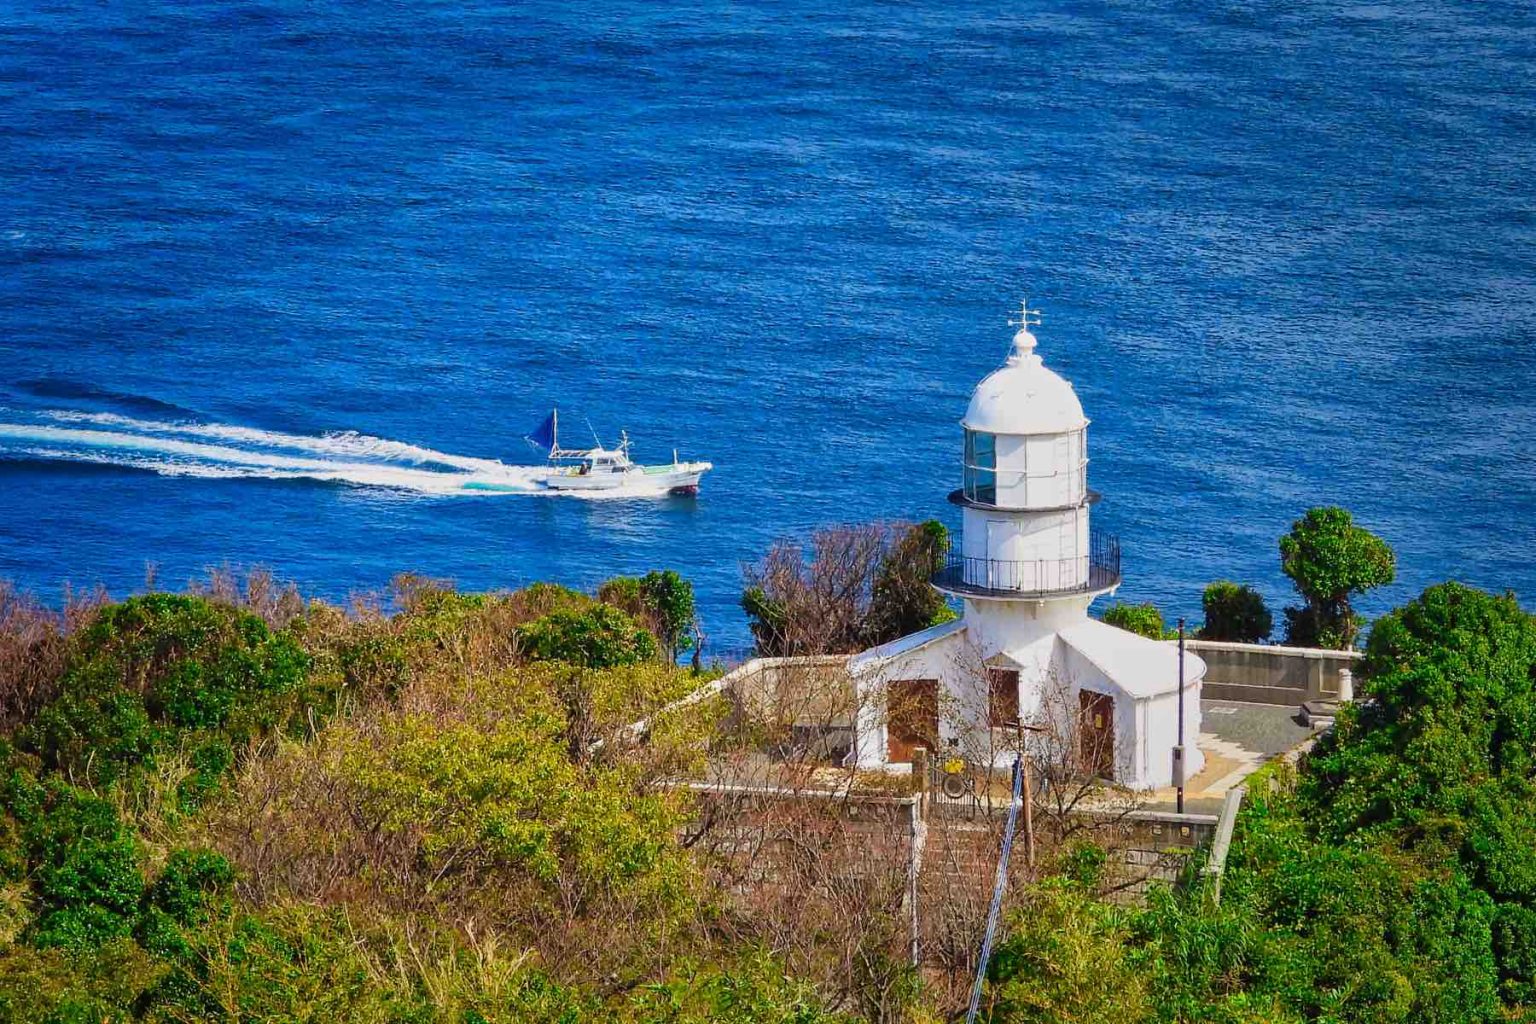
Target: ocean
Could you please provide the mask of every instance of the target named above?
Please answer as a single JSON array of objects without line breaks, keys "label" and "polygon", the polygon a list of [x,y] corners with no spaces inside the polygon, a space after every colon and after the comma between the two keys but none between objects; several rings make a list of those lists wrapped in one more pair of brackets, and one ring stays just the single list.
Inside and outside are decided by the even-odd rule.
[{"label": "ocean", "polygon": [[[213,566],[265,566],[310,594],[343,600],[409,570],[482,589],[675,568],[696,583],[706,632],[718,650],[746,643],[740,571],[775,539],[834,523],[937,517],[955,525],[963,411],[972,386],[1005,357],[1019,299],[1044,310],[1039,354],[1075,383],[1089,415],[1096,524],[1120,536],[1126,577],[1119,597],[1197,619],[1203,584],[1224,577],[1258,585],[1277,609],[1289,596],[1275,541],[1310,504],[1343,503],[1398,551],[1398,581],[1363,602],[1375,614],[1446,578],[1536,595],[1536,13],[1528,2],[1096,2],[347,4],[325,1],[64,4],[19,0],[0,19],[0,575],[55,602],[66,585],[132,593],[152,562],[161,585],[178,586]],[[716,463],[697,499],[592,501],[444,490],[443,476],[484,472],[485,460],[538,461],[522,438],[556,404],[571,440],[628,429],[641,461],[695,456]]]}]

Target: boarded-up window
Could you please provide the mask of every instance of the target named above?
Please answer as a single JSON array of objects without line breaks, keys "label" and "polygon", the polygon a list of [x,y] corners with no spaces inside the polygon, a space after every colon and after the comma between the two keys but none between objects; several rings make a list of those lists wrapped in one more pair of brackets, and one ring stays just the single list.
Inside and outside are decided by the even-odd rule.
[{"label": "boarded-up window", "polygon": [[1020,675],[1017,670],[992,668],[988,670],[989,688],[989,725],[993,727],[1013,727],[1018,723],[1020,715],[1019,690]]}]

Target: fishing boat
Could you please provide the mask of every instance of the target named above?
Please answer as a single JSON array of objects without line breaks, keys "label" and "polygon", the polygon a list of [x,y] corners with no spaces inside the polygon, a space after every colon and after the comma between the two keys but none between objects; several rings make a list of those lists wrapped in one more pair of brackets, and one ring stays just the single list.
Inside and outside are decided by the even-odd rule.
[{"label": "fishing boat", "polygon": [[527,435],[527,441],[541,449],[547,449],[548,471],[537,478],[537,483],[552,491],[565,492],[653,495],[660,494],[697,495],[701,476],[712,468],[712,463],[700,461],[680,462],[675,448],[671,464],[645,465],[634,462],[629,455],[631,445],[627,433],[621,431],[619,444],[614,448],[606,448],[596,437],[594,447],[587,449],[566,449],[559,446],[559,409],[554,409],[535,431]]}]

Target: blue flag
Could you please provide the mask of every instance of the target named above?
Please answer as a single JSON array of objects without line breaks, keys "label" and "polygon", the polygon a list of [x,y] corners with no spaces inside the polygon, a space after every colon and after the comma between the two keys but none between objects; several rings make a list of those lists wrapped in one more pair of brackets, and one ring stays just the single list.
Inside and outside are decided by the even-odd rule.
[{"label": "blue flag", "polygon": [[552,411],[536,429],[524,437],[531,443],[543,449],[551,450],[555,447],[556,429],[556,413]]}]

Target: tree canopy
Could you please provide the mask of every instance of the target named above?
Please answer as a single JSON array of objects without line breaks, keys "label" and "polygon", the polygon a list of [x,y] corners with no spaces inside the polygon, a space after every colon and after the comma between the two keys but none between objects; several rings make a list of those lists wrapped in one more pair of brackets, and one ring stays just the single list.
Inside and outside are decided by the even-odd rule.
[{"label": "tree canopy", "polygon": [[1352,606],[1352,598],[1376,587],[1391,583],[1395,577],[1395,554],[1385,541],[1354,523],[1351,513],[1340,507],[1317,507],[1308,510],[1279,541],[1282,569],[1292,581],[1305,604],[1300,608],[1286,608],[1287,642],[1298,646],[1351,647],[1362,625]]},{"label": "tree canopy", "polygon": [[1228,581],[1218,581],[1208,585],[1201,596],[1204,620],[1198,634],[1201,639],[1245,643],[1258,643],[1268,638],[1273,628],[1273,618],[1261,595],[1251,587]]},{"label": "tree canopy", "polygon": [[1106,608],[1103,614],[1103,621],[1108,624],[1152,639],[1161,640],[1168,636],[1161,610],[1154,603],[1129,604],[1118,602]]},{"label": "tree canopy", "polygon": [[647,626],[654,634],[671,661],[675,661],[680,653],[692,646],[693,640],[690,634],[696,627],[696,611],[693,585],[671,569],[650,571],[641,577],[615,577],[602,584],[597,593],[598,600],[613,605]]},{"label": "tree canopy", "polygon": [[809,548],[794,540],[777,541],[760,562],[747,568],[742,603],[760,655],[849,653],[893,640],[955,617],[931,581],[948,551],[948,532],[940,522],[929,521],[918,524],[878,524],[820,529],[812,533]]}]

